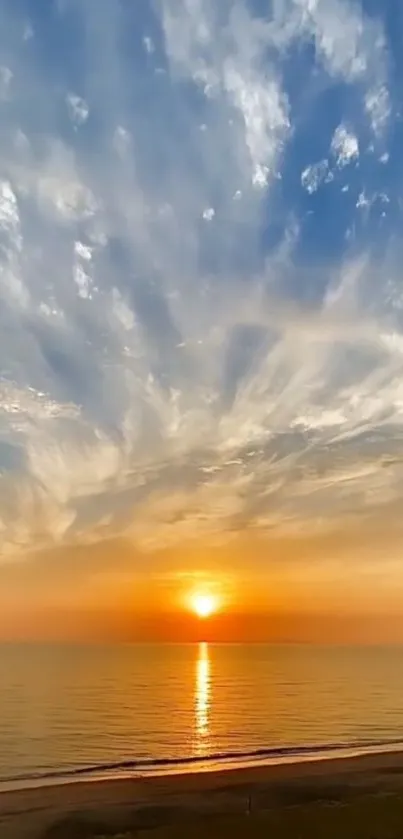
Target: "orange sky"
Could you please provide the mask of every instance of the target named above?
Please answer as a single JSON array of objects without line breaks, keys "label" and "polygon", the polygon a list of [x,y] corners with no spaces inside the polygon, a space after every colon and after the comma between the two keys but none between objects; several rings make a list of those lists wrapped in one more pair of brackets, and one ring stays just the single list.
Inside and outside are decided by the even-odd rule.
[{"label": "orange sky", "polygon": [[[180,550],[138,554],[128,542],[117,540],[95,546],[64,549],[4,565],[0,568],[0,638],[14,639],[117,640],[303,641],[403,641],[403,579],[398,551],[393,541],[386,546],[373,529],[369,543],[354,532],[334,534],[332,538],[257,540],[247,534],[219,547],[190,545]],[[187,608],[190,592],[214,593],[221,605],[218,614],[202,624]]]}]

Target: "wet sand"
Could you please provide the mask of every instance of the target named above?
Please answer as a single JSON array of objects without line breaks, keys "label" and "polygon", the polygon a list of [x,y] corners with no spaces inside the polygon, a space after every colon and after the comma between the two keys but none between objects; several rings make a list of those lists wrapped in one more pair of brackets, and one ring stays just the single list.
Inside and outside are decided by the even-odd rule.
[{"label": "wet sand", "polygon": [[[401,832],[395,835],[403,837],[403,752],[395,752],[272,765],[268,765],[166,776],[85,781],[28,789],[0,792],[0,839],[82,839],[120,834],[129,837],[148,835],[152,838],[192,835],[213,837],[227,835],[223,819],[228,821],[228,831],[234,835],[267,835],[263,823],[265,818],[297,817],[298,807],[305,813],[315,808],[315,818],[320,813],[332,821],[330,807],[339,806],[348,815],[347,805],[364,816],[375,807],[382,824],[387,821],[378,810],[383,807],[387,816],[395,808],[399,824],[401,807]],[[381,836],[377,833],[362,833],[369,836]],[[331,835],[325,826],[323,834]],[[362,835],[354,828],[354,836]],[[322,835],[318,826],[315,835]],[[245,830],[242,834],[242,825],[245,820]],[[261,822],[262,834],[258,829]]]}]

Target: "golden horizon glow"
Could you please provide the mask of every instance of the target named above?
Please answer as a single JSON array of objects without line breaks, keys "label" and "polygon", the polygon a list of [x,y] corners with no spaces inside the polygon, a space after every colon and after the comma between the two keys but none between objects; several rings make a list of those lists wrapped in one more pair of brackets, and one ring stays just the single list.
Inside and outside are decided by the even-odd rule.
[{"label": "golden horizon glow", "polygon": [[219,611],[219,607],[220,605],[217,597],[213,594],[202,592],[195,592],[190,596],[189,603],[191,611],[201,619],[207,619]]}]

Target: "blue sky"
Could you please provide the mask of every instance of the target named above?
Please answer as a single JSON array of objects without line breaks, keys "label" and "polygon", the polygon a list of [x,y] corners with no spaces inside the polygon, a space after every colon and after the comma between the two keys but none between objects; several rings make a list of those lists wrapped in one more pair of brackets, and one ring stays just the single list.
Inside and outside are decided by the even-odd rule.
[{"label": "blue sky", "polygon": [[0,526],[3,559],[7,562],[65,546],[93,545],[121,537],[140,555],[193,543],[224,545],[245,532],[261,538],[316,538],[361,528],[370,545],[383,526],[400,539],[401,445],[403,427],[402,218],[402,11],[399,4],[342,0],[225,0],[163,0],[140,3],[106,0],[2,1],[0,11]]}]

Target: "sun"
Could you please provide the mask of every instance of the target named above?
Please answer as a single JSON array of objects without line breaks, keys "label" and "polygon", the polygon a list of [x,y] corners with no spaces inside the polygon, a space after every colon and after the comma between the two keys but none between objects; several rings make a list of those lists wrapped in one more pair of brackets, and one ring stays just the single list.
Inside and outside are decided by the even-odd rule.
[{"label": "sun", "polygon": [[217,598],[214,595],[206,593],[196,593],[190,596],[190,609],[201,619],[207,619],[218,611],[219,606]]}]

